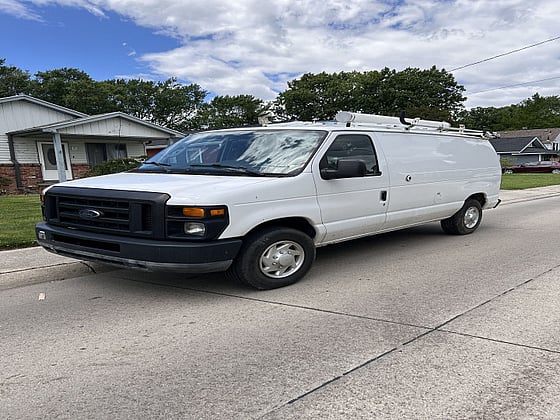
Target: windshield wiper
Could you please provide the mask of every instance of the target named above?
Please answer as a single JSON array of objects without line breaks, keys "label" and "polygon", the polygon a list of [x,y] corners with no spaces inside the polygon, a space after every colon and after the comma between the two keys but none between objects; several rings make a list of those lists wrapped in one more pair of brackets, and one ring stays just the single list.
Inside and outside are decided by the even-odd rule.
[{"label": "windshield wiper", "polygon": [[159,162],[155,161],[145,161],[144,164],[150,164],[155,165],[159,167],[167,167],[171,166],[170,164],[166,163]]},{"label": "windshield wiper", "polygon": [[191,164],[190,167],[205,168],[210,168],[230,170],[232,171],[250,175],[253,176],[267,176],[260,172],[249,169],[245,167],[239,166],[221,164],[217,163],[212,164]]}]

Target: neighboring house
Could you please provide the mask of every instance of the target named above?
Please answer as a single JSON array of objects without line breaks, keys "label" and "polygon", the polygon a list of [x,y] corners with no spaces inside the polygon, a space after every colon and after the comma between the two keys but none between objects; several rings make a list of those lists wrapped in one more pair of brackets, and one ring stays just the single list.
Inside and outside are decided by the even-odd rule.
[{"label": "neighboring house", "polygon": [[116,112],[91,116],[25,95],[19,95],[10,97],[0,98],[0,189],[9,193],[18,192],[38,191],[45,186],[59,181],[55,141],[61,143],[64,166],[60,165],[61,175],[64,171],[66,179],[80,178],[92,167],[102,162],[117,158],[147,156],[146,144],[153,142],[168,144],[183,137],[182,133],[156,125],[120,112]]},{"label": "neighboring house", "polygon": [[560,151],[560,128],[545,128],[543,129],[527,129],[512,131],[505,131],[499,132],[500,138],[505,138],[538,137],[544,146],[549,149],[555,151]]},{"label": "neighboring house", "polygon": [[498,137],[489,140],[496,151],[500,158],[510,158],[517,164],[521,164],[529,162],[548,160],[558,160],[558,152],[546,147],[538,137]]}]

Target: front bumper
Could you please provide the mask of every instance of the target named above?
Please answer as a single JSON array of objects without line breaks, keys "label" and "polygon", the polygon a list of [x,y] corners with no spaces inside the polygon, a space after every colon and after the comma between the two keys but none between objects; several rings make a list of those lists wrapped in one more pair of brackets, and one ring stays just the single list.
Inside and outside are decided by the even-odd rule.
[{"label": "front bumper", "polygon": [[230,239],[205,242],[160,241],[86,232],[53,226],[43,222],[36,225],[36,235],[38,244],[50,252],[82,260],[100,262],[117,266],[152,271],[169,271],[187,273],[202,273],[224,271],[228,269],[239,250],[242,243],[241,239]]}]

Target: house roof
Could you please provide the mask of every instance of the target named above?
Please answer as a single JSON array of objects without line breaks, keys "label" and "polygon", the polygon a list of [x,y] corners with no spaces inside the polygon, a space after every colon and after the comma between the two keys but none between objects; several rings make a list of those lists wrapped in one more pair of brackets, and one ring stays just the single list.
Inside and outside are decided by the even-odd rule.
[{"label": "house roof", "polygon": [[13,96],[5,97],[0,98],[0,104],[18,101],[25,101],[29,102],[61,112],[65,113],[78,118],[83,117],[87,117],[88,114],[83,113],[61,106],[27,95],[23,94]]},{"label": "house roof", "polygon": [[560,128],[543,128],[541,129],[530,129],[510,131],[502,131],[498,134],[503,138],[507,138],[530,137],[538,137],[542,142],[551,141],[560,141]]},{"label": "house roof", "polygon": [[184,137],[184,134],[178,131],[160,126],[138,118],[122,112],[112,112],[110,113],[101,114],[90,116],[85,115],[83,117],[71,120],[53,123],[36,127],[15,131],[8,134],[14,135],[25,135],[56,132],[58,130],[65,129],[71,127],[76,127],[101,121],[116,118],[121,118],[164,133],[172,138],[180,138]]},{"label": "house roof", "polygon": [[536,137],[528,137],[494,138],[488,139],[498,154],[499,153],[551,153],[552,151],[546,148],[539,138],[535,136]]}]

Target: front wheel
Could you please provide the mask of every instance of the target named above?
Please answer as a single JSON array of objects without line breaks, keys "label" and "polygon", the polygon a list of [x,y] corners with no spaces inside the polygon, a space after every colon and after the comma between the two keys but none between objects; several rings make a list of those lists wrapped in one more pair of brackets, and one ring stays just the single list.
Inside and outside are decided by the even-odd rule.
[{"label": "front wheel", "polygon": [[560,169],[556,169],[552,170],[552,173],[555,174],[560,174]]},{"label": "front wheel", "polygon": [[441,226],[444,232],[449,234],[462,235],[469,234],[475,231],[481,223],[482,217],[482,207],[480,201],[473,199],[467,199],[462,207],[459,211],[449,218],[441,221]]},{"label": "front wheel", "polygon": [[238,256],[228,271],[228,276],[246,284],[261,290],[272,289],[289,285],[299,281],[309,270],[315,258],[315,247],[311,238],[301,231],[289,228],[276,228],[272,227],[258,231],[246,238]]}]

